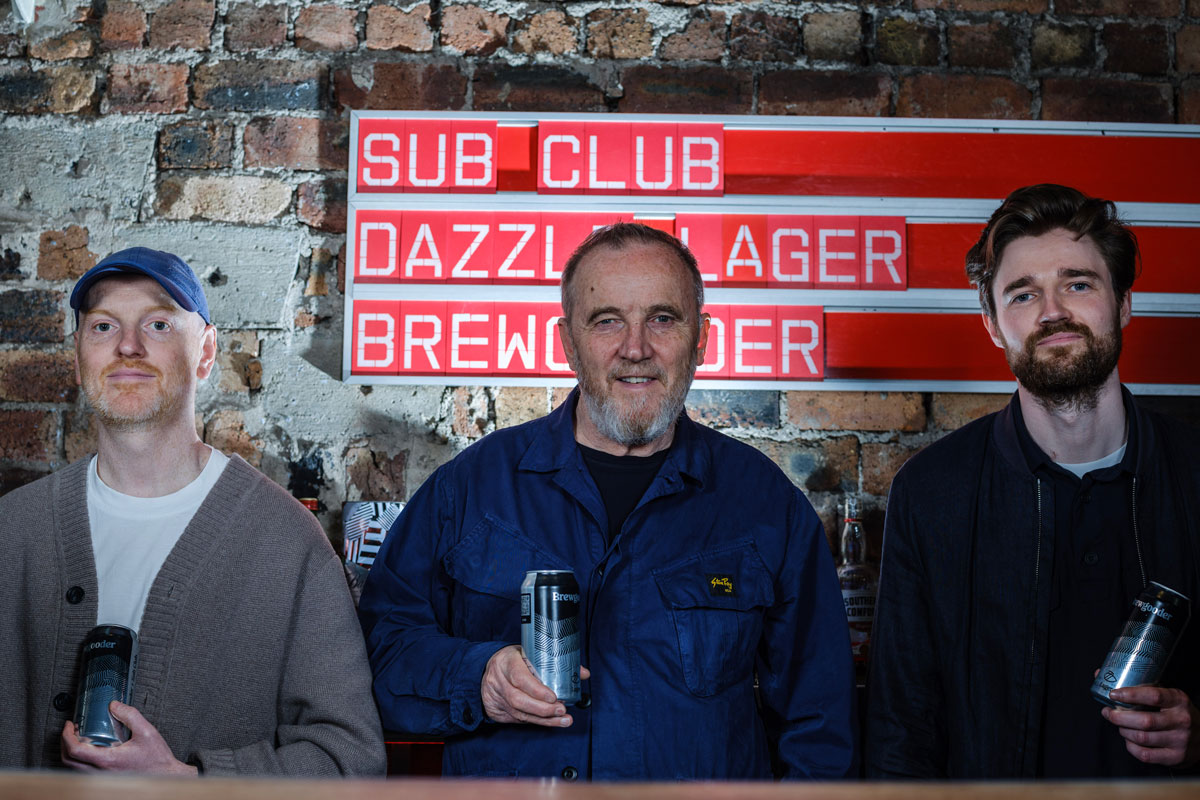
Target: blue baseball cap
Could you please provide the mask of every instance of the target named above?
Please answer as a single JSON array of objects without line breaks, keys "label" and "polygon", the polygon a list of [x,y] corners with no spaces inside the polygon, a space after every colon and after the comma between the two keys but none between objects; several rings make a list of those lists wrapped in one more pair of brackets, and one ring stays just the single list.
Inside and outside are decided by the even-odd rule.
[{"label": "blue baseball cap", "polygon": [[76,284],[70,296],[69,305],[75,311],[76,321],[89,291],[98,281],[116,274],[142,274],[152,278],[186,311],[198,313],[207,324],[212,324],[207,302],[201,283],[195,273],[185,261],[173,254],[144,247],[133,247],[111,254],[83,275]]}]

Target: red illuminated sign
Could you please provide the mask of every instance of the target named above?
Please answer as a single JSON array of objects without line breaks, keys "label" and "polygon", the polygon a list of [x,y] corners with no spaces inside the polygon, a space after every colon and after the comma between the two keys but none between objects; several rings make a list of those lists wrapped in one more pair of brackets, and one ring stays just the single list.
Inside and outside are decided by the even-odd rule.
[{"label": "red illuminated sign", "polygon": [[[893,388],[1003,391],[1012,383],[1006,362],[982,330],[976,293],[965,280],[963,258],[1001,198],[1019,185],[1061,182],[1116,201],[1138,236],[1145,267],[1135,287],[1135,321],[1126,329],[1122,379],[1153,389],[1200,394],[1200,361],[1173,359],[1162,341],[1193,341],[1200,333],[1200,271],[1194,267],[1200,235],[1200,129],[1184,126],[948,120],[890,120],[652,115],[354,112],[352,116],[343,378],[359,382],[565,385],[574,379],[558,340],[559,282],[570,254],[594,229],[619,221],[640,221],[677,236],[695,254],[704,283],[710,327],[706,357],[696,370],[697,386]],[[1103,163],[1138,163],[1138,170],[1096,170]]]}]

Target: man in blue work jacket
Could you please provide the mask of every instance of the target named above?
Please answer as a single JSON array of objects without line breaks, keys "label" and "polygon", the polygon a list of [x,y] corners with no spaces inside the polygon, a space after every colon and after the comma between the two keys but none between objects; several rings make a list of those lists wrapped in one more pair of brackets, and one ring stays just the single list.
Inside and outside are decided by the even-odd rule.
[{"label": "man in blue work jacket", "polygon": [[[387,728],[446,737],[444,774],[646,780],[844,777],[856,768],[853,680],[844,610],[822,526],[808,501],[772,462],[751,447],[692,422],[682,409],[696,366],[703,359],[708,329],[701,278],[693,256],[673,237],[649,227],[625,223],[598,230],[581,245],[563,270],[560,338],[580,386],[550,416],[489,435],[443,466],[415,494],[391,531],[371,571],[360,607],[382,717]],[[519,588],[527,569],[572,569],[581,589],[583,700],[568,709],[532,674],[520,648]]]}]

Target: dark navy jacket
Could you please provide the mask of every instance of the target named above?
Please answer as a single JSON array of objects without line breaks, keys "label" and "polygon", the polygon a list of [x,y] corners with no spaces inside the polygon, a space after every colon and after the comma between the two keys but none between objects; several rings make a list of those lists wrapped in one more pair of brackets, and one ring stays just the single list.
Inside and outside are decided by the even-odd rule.
[{"label": "dark navy jacket", "polygon": [[[874,625],[864,758],[868,777],[1035,778],[1044,699],[1055,514],[1052,492],[1029,469],[1018,441],[1013,416],[1014,397],[1008,408],[965,425],[912,458],[896,475],[888,499],[880,588]],[[1148,580],[1159,581],[1197,601],[1200,577],[1200,443],[1195,431],[1141,408],[1125,390],[1126,407],[1135,410],[1138,436],[1132,507]],[[1161,684],[1185,690],[1195,704],[1200,698],[1200,627],[1193,618]]]},{"label": "dark navy jacket", "polygon": [[[604,506],[574,439],[572,422],[578,391],[548,417],[490,434],[436,471],[413,497],[387,537],[368,579],[360,607],[384,728],[445,736],[444,771],[449,775],[573,776],[620,780],[772,777],[772,759],[787,778],[837,778],[856,768],[852,671],[844,610],[822,526],[807,500],[773,463],[755,449],[680,416],[670,453],[645,495],[610,545]],[[591,669],[589,707],[570,709],[575,722],[568,730],[485,721],[479,689],[485,666],[494,651],[520,641],[519,587],[527,569],[574,569],[583,597],[583,664]],[[731,579],[732,596],[710,586],[713,576]],[[757,711],[753,683],[757,672],[764,707]]]}]

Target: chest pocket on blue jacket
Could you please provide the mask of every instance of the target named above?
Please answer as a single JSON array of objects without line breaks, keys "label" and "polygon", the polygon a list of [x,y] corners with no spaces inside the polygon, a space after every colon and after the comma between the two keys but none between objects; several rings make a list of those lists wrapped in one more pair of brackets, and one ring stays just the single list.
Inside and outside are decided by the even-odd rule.
[{"label": "chest pocket on blue jacket", "polygon": [[774,598],[771,576],[750,538],[726,545],[651,571],[674,625],[683,675],[689,690],[697,696],[711,696],[749,678],[762,628],[763,610],[772,605]]},{"label": "chest pocket on blue jacket", "polygon": [[443,569],[456,585],[452,589],[452,634],[477,641],[509,640],[518,641],[520,637],[519,596],[521,583],[529,570],[570,568],[562,560],[546,551],[515,528],[490,515],[485,515],[443,558]]}]

